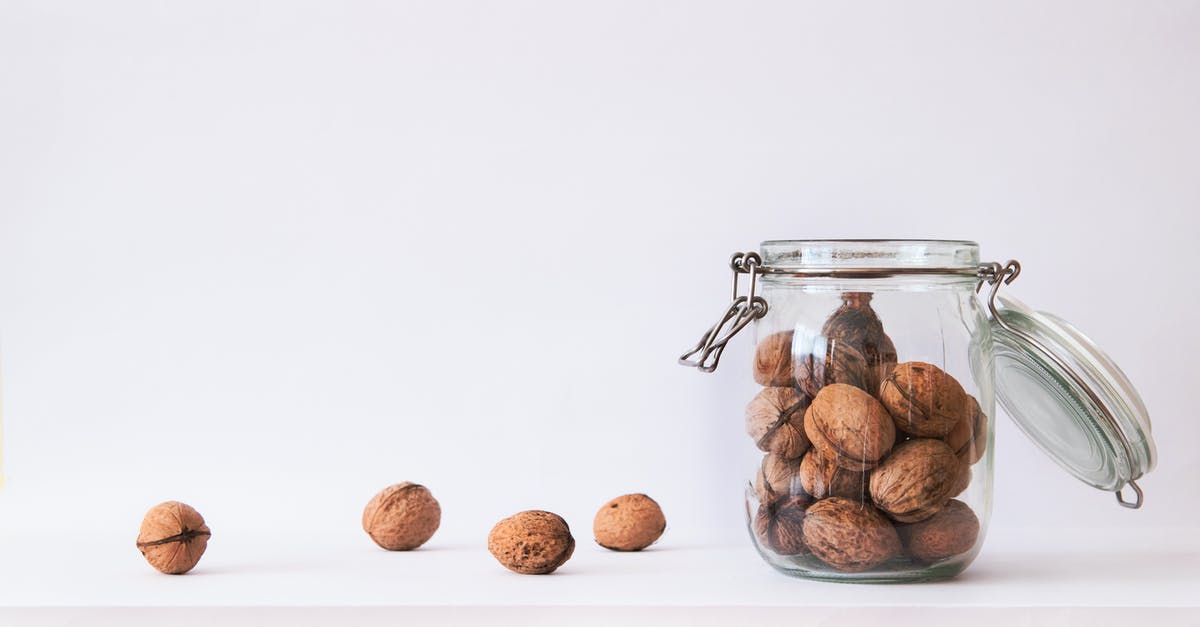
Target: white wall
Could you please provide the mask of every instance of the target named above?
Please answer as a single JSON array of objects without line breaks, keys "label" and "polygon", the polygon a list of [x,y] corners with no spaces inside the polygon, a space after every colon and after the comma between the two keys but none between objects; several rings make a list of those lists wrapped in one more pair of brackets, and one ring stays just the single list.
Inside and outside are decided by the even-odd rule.
[{"label": "white wall", "polygon": [[1194,2],[1032,1],[1011,2],[0,2],[0,318],[4,395],[1,527],[88,528],[130,534],[147,506],[169,497],[190,501],[219,529],[310,528],[319,533],[356,534],[361,507],[376,489],[399,479],[425,482],[444,503],[444,541],[479,542],[495,520],[524,507],[554,508],[583,530],[602,501],[625,491],[646,491],[664,503],[676,542],[743,541],[740,493],[748,340],[732,348],[721,372],[704,376],[674,364],[727,299],[726,256],[772,237],[954,237],[980,240],[987,259],[1019,258],[1026,268],[1012,293],[1075,322],[1108,349],[1142,391],[1153,417],[1162,462],[1144,482],[1148,506],[1132,513],[1062,473],[1003,419],[999,427],[995,525],[1119,526],[1138,533],[1197,520],[1197,288],[1194,241],[1200,226],[1200,5]]}]

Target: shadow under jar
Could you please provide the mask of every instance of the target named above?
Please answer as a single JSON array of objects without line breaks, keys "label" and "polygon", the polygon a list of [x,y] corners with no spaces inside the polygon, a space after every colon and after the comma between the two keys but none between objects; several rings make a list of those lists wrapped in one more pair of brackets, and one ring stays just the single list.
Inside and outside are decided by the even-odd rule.
[{"label": "shadow under jar", "polygon": [[[1059,319],[1033,311],[996,293],[1019,274],[1020,264],[981,264],[975,242],[908,240],[765,241],[760,252],[733,255],[734,299],[722,318],[680,362],[712,372],[728,340],[753,322],[756,339],[751,375],[759,388],[745,408],[746,431],[757,454],[747,482],[745,501],[750,536],[762,557],[777,570],[800,577],[841,581],[896,582],[947,579],[963,571],[979,552],[991,512],[994,416],[997,392],[1014,419],[1047,453],[1084,482],[1116,493],[1122,505],[1140,507],[1142,493],[1133,481],[1154,466],[1154,449],[1144,407],[1126,378],[1087,338]],[[1131,484],[1137,501],[1126,501],[1121,490]]]}]

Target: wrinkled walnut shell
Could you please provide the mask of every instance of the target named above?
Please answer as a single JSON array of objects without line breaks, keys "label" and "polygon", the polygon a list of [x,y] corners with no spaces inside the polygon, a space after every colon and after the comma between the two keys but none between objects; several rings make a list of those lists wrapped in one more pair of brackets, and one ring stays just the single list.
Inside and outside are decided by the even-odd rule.
[{"label": "wrinkled walnut shell", "polygon": [[844,292],[842,296],[843,304],[827,320],[822,330],[823,334],[829,341],[830,353],[836,359],[839,348],[851,348],[861,355],[863,365],[860,376],[864,390],[872,394],[876,393],[882,381],[888,377],[897,363],[897,351],[891,339],[884,331],[881,321],[870,304],[873,297],[871,292]]},{"label": "wrinkled walnut shell", "polygon": [[962,420],[970,416],[975,400],[966,393],[958,381],[935,365],[922,362],[907,362],[898,365],[880,387],[879,392],[880,399],[895,422],[896,428],[905,433],[918,437],[944,437]]},{"label": "wrinkled walnut shell", "polygon": [[553,572],[571,557],[575,543],[565,519],[553,513],[539,510],[524,511],[502,520],[493,527],[488,537],[488,550],[506,569],[522,574],[547,574]]},{"label": "wrinkled walnut shell", "polygon": [[969,506],[959,500],[950,500],[942,511],[927,520],[907,525],[902,525],[898,529],[907,553],[915,559],[925,562],[934,562],[971,551],[977,541],[980,529],[980,522]]},{"label": "wrinkled walnut shell", "polygon": [[785,331],[772,334],[760,340],[757,345],[754,363],[754,379],[761,385],[769,387],[783,387],[793,385],[793,368],[792,351],[793,331]]},{"label": "wrinkled walnut shell", "polygon": [[981,459],[986,451],[988,426],[987,418],[976,400],[972,398],[972,411],[956,423],[949,433],[942,438],[956,453],[958,457],[964,464],[973,465]]},{"label": "wrinkled walnut shell", "polygon": [[191,570],[198,562],[205,551],[211,533],[202,516],[193,508],[186,504],[175,501],[168,501],[151,508],[144,517],[136,542],[136,546],[148,562],[159,571],[168,574],[182,574]]},{"label": "wrinkled walnut shell", "polygon": [[755,480],[755,490],[760,503],[766,502],[803,493],[800,476],[800,459],[787,459],[777,455],[771,454],[764,456]]},{"label": "wrinkled walnut shell", "polygon": [[811,450],[801,460],[799,471],[800,480],[804,490],[815,499],[821,499],[832,496],[836,496],[860,501],[869,499],[868,483],[869,471],[858,472],[845,469],[816,452]]},{"label": "wrinkled walnut shell", "polygon": [[760,504],[753,522],[753,529],[760,543],[779,555],[798,555],[806,552],[803,540],[803,523],[805,516],[805,511],[812,501],[806,494],[766,503]]},{"label": "wrinkled walnut shell", "polygon": [[823,456],[846,469],[859,472],[872,468],[892,447],[896,436],[894,423],[884,408],[876,399],[860,389],[846,384],[832,384],[822,388],[804,415],[805,430],[814,448]]},{"label": "wrinkled walnut shell", "polygon": [[965,468],[948,445],[938,439],[923,438],[901,442],[872,473],[869,483],[873,503],[894,519],[901,522],[916,522],[931,517],[939,511],[955,492],[966,486],[962,482]]},{"label": "wrinkled walnut shell", "polygon": [[441,511],[439,504],[426,487],[409,482],[404,482],[386,488],[375,495],[365,507],[362,516],[362,528],[376,544],[385,549],[395,551],[403,551],[415,549],[429,540],[439,527]]},{"label": "wrinkled walnut shell", "polygon": [[796,383],[805,394],[811,397],[816,395],[824,387],[831,384],[840,383],[854,386],[865,391],[872,392],[871,382],[876,379],[869,373],[869,366],[863,353],[851,345],[828,341],[824,354],[810,353],[801,356],[795,361]]},{"label": "wrinkled walnut shell", "polygon": [[594,519],[593,529],[596,542],[606,548],[619,551],[639,551],[649,546],[659,539],[665,530],[666,524],[665,516],[656,501],[644,494],[639,493],[620,496],[609,501],[598,511]]},{"label": "wrinkled walnut shell", "polygon": [[808,401],[792,387],[769,387],[762,390],[747,406],[745,415],[747,432],[754,440],[759,449],[769,453],[774,453],[786,458],[800,457],[808,450],[810,443],[803,429],[803,416]]},{"label": "wrinkled walnut shell", "polygon": [[948,492],[952,498],[960,495],[968,488],[973,477],[973,473],[969,465],[962,464],[960,459],[960,472],[954,484]]},{"label": "wrinkled walnut shell", "polygon": [[858,572],[870,569],[881,564],[898,555],[902,549],[900,539],[891,522],[871,504],[837,497],[831,497],[812,504],[807,510],[803,523],[803,540],[805,547],[821,560],[835,569],[846,572]]}]

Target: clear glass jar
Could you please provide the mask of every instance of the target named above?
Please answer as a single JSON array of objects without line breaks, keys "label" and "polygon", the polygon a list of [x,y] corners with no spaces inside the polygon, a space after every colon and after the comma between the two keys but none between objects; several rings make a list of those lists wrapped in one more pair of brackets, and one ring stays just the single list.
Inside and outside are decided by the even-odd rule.
[{"label": "clear glass jar", "polygon": [[[753,321],[756,347],[751,373],[760,390],[746,406],[746,446],[754,446],[762,457],[746,474],[745,508],[751,539],[765,561],[782,572],[799,577],[837,581],[890,582],[941,580],[960,574],[979,554],[992,508],[993,436],[998,374],[1000,397],[1025,431],[1066,468],[1093,486],[1116,492],[1122,505],[1140,507],[1142,493],[1133,481],[1154,466],[1154,451],[1144,407],[1123,374],[1084,336],[1056,318],[1034,312],[1012,299],[997,299],[997,291],[1019,274],[1020,264],[980,264],[978,244],[967,241],[887,240],[765,241],[760,252],[733,255],[734,300],[721,319],[680,362],[713,371],[727,341]],[[1103,449],[1104,464],[1071,452]],[[1120,490],[1133,485],[1137,501],[1126,501]],[[976,293],[990,285],[983,301]]]}]

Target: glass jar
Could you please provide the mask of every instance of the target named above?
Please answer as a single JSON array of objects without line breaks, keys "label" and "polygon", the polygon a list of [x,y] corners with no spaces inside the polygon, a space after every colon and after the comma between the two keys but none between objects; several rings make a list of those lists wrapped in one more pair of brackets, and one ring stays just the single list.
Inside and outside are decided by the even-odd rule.
[{"label": "glass jar", "polygon": [[[746,407],[747,446],[755,446],[761,458],[746,474],[745,505],[750,536],[765,561],[783,573],[813,579],[872,582],[924,581],[950,578],[964,570],[979,552],[991,513],[994,415],[997,396],[1021,428],[1062,466],[1095,487],[1116,492],[1122,506],[1140,507],[1143,494],[1134,481],[1153,467],[1155,454],[1145,407],[1121,371],[1082,334],[1056,317],[1033,311],[998,291],[1020,273],[1020,264],[980,263],[977,243],[967,241],[891,240],[764,241],[760,252],[733,255],[734,299],[722,317],[680,361],[705,371],[713,371],[728,340],[753,321],[756,344],[751,372],[760,389]],[[1137,498],[1127,500],[1122,491],[1128,484]]]}]

